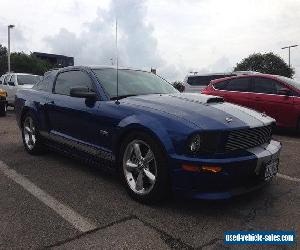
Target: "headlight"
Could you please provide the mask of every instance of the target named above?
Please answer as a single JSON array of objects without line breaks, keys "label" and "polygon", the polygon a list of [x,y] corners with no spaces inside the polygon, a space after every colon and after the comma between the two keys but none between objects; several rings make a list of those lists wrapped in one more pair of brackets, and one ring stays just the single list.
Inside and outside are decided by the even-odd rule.
[{"label": "headlight", "polygon": [[189,152],[194,153],[198,152],[200,150],[201,144],[201,138],[199,134],[195,134],[197,135],[194,135],[189,139],[188,144],[188,148]]}]

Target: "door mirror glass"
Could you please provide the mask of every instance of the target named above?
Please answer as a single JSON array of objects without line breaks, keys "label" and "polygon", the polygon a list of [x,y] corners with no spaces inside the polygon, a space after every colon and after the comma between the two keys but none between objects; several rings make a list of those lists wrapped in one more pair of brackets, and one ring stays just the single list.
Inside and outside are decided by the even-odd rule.
[{"label": "door mirror glass", "polygon": [[8,83],[9,86],[15,86],[14,82],[10,81]]},{"label": "door mirror glass", "polygon": [[83,98],[92,99],[96,99],[97,96],[95,92],[90,90],[91,89],[85,88],[81,88],[77,87],[79,88],[71,88],[70,91],[70,96],[72,97]]},{"label": "door mirror glass", "polygon": [[286,95],[286,96],[290,95],[290,90],[286,88],[282,88],[278,90],[277,93],[279,95]]}]

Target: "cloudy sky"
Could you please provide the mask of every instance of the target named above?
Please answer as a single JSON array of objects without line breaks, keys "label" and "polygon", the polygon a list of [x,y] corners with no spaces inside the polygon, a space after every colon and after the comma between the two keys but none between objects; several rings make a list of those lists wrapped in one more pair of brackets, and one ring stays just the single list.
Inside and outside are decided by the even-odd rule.
[{"label": "cloudy sky", "polygon": [[[193,70],[205,73],[230,71],[243,58],[254,52],[273,52],[281,56],[288,62],[288,51],[280,48],[292,44],[300,44],[300,0],[163,0],[53,0],[49,1],[35,0],[0,0],[1,11],[0,18],[0,43],[7,46],[7,25],[12,24],[16,25],[11,34],[12,38],[11,46],[13,51],[36,51],[63,54],[75,57],[75,64],[110,64],[115,63],[115,19],[118,19],[119,37],[118,41],[120,65],[146,69],[157,68],[159,74],[170,80],[182,80],[186,73]],[[291,55],[291,64],[296,70],[296,78],[300,80],[300,46],[293,49]]]}]

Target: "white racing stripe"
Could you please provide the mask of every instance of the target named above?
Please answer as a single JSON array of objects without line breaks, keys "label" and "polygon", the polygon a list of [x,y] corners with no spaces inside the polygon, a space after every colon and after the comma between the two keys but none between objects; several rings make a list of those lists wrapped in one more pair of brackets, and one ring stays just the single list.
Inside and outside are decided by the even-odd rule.
[{"label": "white racing stripe", "polygon": [[14,170],[9,168],[4,162],[0,161],[0,171],[6,176],[21,186],[40,201],[57,213],[60,216],[67,221],[72,225],[78,230],[82,232],[86,232],[95,229],[97,226],[90,222],[85,218],[80,215],[71,208],[63,204],[48,194],[26,178],[19,174]]},{"label": "white racing stripe", "polygon": [[276,176],[280,178],[296,182],[300,182],[300,179],[298,178],[288,176],[283,174],[277,173],[277,175]]}]

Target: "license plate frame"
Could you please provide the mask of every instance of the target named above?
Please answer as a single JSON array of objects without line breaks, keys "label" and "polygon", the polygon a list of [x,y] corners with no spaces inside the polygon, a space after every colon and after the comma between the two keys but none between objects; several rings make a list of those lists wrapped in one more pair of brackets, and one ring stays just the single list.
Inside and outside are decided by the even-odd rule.
[{"label": "license plate frame", "polygon": [[276,175],[278,171],[279,161],[279,159],[274,159],[265,164],[263,173],[263,177],[265,180],[269,180],[270,179]]}]

